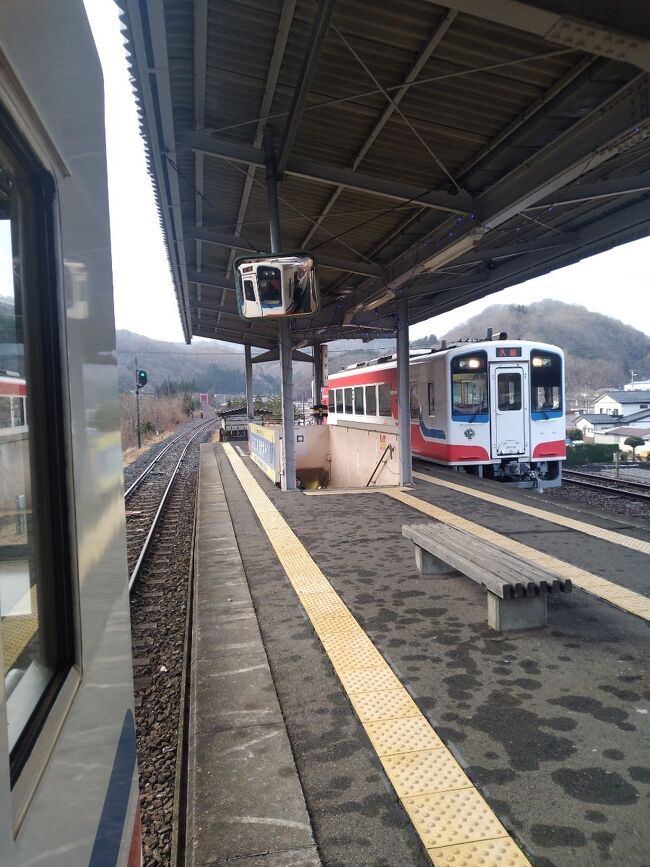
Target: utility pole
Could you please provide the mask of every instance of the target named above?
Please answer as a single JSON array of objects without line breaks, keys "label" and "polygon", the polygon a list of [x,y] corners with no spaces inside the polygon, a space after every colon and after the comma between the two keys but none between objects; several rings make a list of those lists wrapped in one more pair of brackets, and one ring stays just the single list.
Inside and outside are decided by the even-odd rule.
[{"label": "utility pole", "polygon": [[632,369],[629,371],[631,375],[631,380],[632,390],[633,390],[635,374],[636,376],[637,372],[633,369]]},{"label": "utility pole", "polygon": [[138,363],[137,356],[135,356],[135,366],[136,388],[136,422],[137,444],[138,451],[141,447],[141,432],[140,409],[140,387],[138,379]]}]

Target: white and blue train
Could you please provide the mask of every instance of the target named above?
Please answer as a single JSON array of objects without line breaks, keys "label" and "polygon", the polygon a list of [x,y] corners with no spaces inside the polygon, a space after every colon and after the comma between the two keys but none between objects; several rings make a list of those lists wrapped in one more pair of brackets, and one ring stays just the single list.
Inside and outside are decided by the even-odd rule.
[{"label": "white and blue train", "polygon": [[102,74],[82,0],[9,0],[0,4],[0,368],[3,384],[0,412],[0,640],[3,668],[0,690],[0,863],[3,867],[99,865],[139,866],[141,856],[132,676],[107,188]]}]

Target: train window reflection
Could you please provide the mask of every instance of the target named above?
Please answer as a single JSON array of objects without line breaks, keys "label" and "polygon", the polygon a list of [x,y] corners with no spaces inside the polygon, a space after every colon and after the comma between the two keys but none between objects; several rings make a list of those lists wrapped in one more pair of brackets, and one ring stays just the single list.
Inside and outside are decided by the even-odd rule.
[{"label": "train window reflection", "polygon": [[354,410],[355,414],[364,415],[364,402],[363,387],[356,387],[354,390]]},{"label": "train window reflection", "polygon": [[348,414],[353,414],[353,388],[344,388],[344,412]]},{"label": "train window reflection", "polygon": [[410,388],[409,392],[410,400],[410,416],[411,420],[418,420],[419,416],[419,402],[416,383],[410,383]]},{"label": "train window reflection", "polygon": [[373,416],[377,414],[377,407],[376,386],[372,385],[365,387],[366,414]]},{"label": "train window reflection", "polygon": [[55,539],[55,526],[62,532],[61,516],[52,514],[58,508],[62,514],[58,471],[49,463],[48,441],[56,431],[59,409],[48,409],[47,421],[34,422],[26,415],[26,395],[32,396],[47,393],[53,403],[60,392],[53,385],[56,367],[42,341],[56,307],[43,249],[49,249],[50,227],[42,184],[46,181],[27,150],[17,145],[7,146],[0,123],[0,648],[2,655],[12,779],[16,779],[30,751],[49,704],[72,657],[66,590],[56,584],[63,576],[59,557],[64,549]]},{"label": "train window reflection", "polygon": [[391,389],[389,384],[381,384],[378,389],[379,397],[379,416],[389,417],[392,415],[391,400]]},{"label": "train window reflection", "polygon": [[336,413],[343,413],[343,393],[342,389],[336,389]]},{"label": "train window reflection", "polygon": [[485,352],[477,352],[469,356],[454,357],[451,362],[452,382],[452,418],[457,420],[488,421],[487,358]]},{"label": "train window reflection", "polygon": [[498,409],[501,411],[510,411],[521,410],[522,404],[521,374],[516,371],[511,373],[499,373],[497,381],[498,403]]},{"label": "train window reflection", "polygon": [[562,407],[562,361],[560,355],[550,352],[532,351],[531,356],[531,364],[530,368],[532,405],[530,409],[534,412],[560,411]]}]

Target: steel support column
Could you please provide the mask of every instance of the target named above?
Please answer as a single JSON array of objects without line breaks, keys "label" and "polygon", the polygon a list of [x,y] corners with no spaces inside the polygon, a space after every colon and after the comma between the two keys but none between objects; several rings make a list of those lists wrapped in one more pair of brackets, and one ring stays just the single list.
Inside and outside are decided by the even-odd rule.
[{"label": "steel support column", "polygon": [[[320,343],[315,343],[313,347],[313,400],[315,406],[320,404],[322,400],[322,355]],[[323,420],[318,415],[316,423],[321,424]]]},{"label": "steel support column", "polygon": [[[289,319],[281,319],[279,323],[279,348],[281,371],[282,428],[284,460],[284,473],[281,477],[282,490],[296,490],[296,473],[294,419],[293,390],[292,350]],[[266,170],[267,202],[271,247],[271,252],[278,254],[281,250],[281,240],[277,188],[277,179],[272,127],[268,124],[264,130],[264,146]]]},{"label": "steel support column", "polygon": [[247,344],[245,346],[245,373],[246,387],[247,409],[248,420],[252,421],[254,417],[254,401],[252,379],[253,381],[253,372],[251,346]]},{"label": "steel support column", "polygon": [[409,373],[409,339],[408,316],[408,298],[401,298],[397,304],[398,321],[397,334],[397,363],[398,385],[398,429],[399,445],[400,485],[410,485],[412,481],[410,414]]}]

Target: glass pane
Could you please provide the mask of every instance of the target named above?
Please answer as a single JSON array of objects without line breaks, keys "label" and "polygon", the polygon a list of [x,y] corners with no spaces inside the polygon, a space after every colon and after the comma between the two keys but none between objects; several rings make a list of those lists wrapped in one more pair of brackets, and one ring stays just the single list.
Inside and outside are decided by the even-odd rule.
[{"label": "glass pane", "polygon": [[364,414],[364,406],[363,387],[355,387],[354,392],[354,410],[355,414]]},{"label": "glass pane", "polygon": [[428,385],[428,415],[432,417],[435,413],[435,406],[434,383],[429,382]]},{"label": "glass pane", "polygon": [[40,588],[35,555],[32,488],[30,461],[31,432],[25,415],[25,400],[30,384],[26,376],[22,287],[23,260],[21,254],[22,240],[18,219],[20,190],[11,167],[0,159],[0,634],[8,714],[9,746],[13,748],[54,673],[55,660],[44,630],[44,612],[39,604]]},{"label": "glass pane", "polygon": [[353,389],[351,388],[344,388],[344,412],[349,414],[353,414],[353,395],[352,397]]},{"label": "glass pane", "polygon": [[367,415],[377,415],[376,396],[376,386],[372,385],[370,386],[366,386],[365,390],[366,410]]},{"label": "glass pane", "polygon": [[531,381],[532,411],[561,410],[562,406],[562,391],[561,387],[562,375],[562,366],[561,357],[555,353],[531,352]]},{"label": "glass pane", "polygon": [[410,383],[410,416],[411,420],[419,420],[419,401],[417,393],[417,385],[414,383]]},{"label": "glass pane", "polygon": [[343,398],[342,389],[336,389],[336,413],[343,413]]},{"label": "glass pane", "polygon": [[389,384],[379,385],[379,415],[389,417],[392,415],[391,404],[391,390]]},{"label": "glass pane", "polygon": [[335,390],[331,389],[328,393],[328,409],[330,414],[334,414],[336,411]]},{"label": "glass pane", "polygon": [[503,373],[498,375],[497,387],[498,391],[498,408],[502,411],[510,411],[521,410],[522,406],[521,393],[521,375],[518,373]]}]

